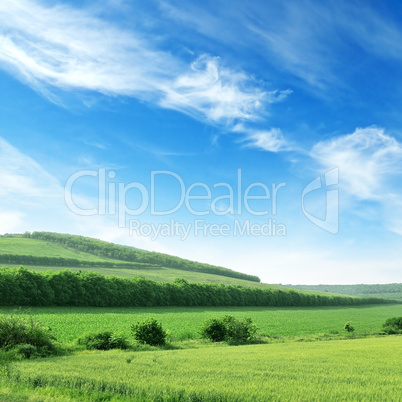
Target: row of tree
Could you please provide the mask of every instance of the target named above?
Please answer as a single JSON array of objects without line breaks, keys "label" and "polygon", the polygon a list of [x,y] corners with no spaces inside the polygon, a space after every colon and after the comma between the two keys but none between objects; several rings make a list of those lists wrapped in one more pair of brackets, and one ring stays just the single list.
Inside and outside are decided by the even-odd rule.
[{"label": "row of tree", "polygon": [[112,276],[105,276],[88,271],[73,272],[68,270],[59,271],[37,272],[21,268],[0,268],[0,305],[25,306],[92,306],[107,307],[130,306],[274,306],[331,306],[387,303],[384,299],[325,296],[310,294],[305,294],[290,290],[265,289],[215,284],[188,283],[185,279],[178,279],[172,283],[164,283],[156,282],[139,277],[129,278],[119,278]]},{"label": "row of tree", "polygon": [[48,232],[34,232],[32,233],[26,232],[23,237],[31,238],[59,244],[63,246],[102,257],[115,259],[130,262],[144,263],[183,270],[207,273],[257,282],[261,279],[256,276],[234,271],[227,268],[196,262],[165,254],[155,252],[151,252],[127,246],[120,245],[82,236],[63,234]]},{"label": "row of tree", "polygon": [[84,261],[76,259],[59,257],[45,257],[26,255],[4,254],[0,254],[0,263],[19,265],[45,266],[58,267],[92,267],[111,268],[134,269],[155,269],[160,267],[150,264],[134,262],[120,262],[122,263],[111,261]]}]

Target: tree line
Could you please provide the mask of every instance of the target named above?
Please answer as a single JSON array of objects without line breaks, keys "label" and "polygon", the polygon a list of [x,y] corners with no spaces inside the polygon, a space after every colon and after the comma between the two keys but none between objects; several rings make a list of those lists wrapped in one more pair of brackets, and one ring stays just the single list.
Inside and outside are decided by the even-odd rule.
[{"label": "tree line", "polygon": [[256,282],[260,282],[260,278],[256,276],[234,271],[230,269],[189,260],[161,253],[147,251],[127,246],[120,245],[82,236],[63,234],[48,232],[28,232],[22,235],[24,237],[52,242],[63,246],[102,257],[120,260],[130,262],[144,263],[183,270],[213,274]]},{"label": "tree line", "polygon": [[123,307],[136,306],[141,307],[164,306],[267,306],[271,307],[296,306],[332,306],[386,303],[391,301],[375,298],[360,298],[337,296],[323,296],[315,294],[305,294],[290,290],[252,288],[232,285],[189,283],[183,279],[178,279],[172,283],[157,282],[140,277],[122,278],[111,276],[105,276],[89,271],[84,271],[73,272],[68,270],[40,272],[30,271],[24,268],[0,268],[0,305],[7,306],[81,306],[110,307]]}]

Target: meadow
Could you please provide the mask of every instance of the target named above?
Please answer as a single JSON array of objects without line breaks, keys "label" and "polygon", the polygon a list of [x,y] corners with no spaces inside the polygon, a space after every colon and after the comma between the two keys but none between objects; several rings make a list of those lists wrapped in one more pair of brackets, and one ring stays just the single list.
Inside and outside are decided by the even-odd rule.
[{"label": "meadow", "polygon": [[[402,316],[402,304],[376,304],[310,307],[229,307],[67,307],[58,299],[69,289],[68,282],[53,281],[59,274],[36,275],[25,270],[11,269],[4,278],[3,288],[4,304],[11,301],[13,294],[30,295],[27,305],[35,305],[32,298],[45,293],[47,281],[53,286],[49,295],[60,304],[55,307],[0,307],[0,314],[30,316],[50,327],[60,346],[58,357],[21,360],[22,356],[3,351],[0,355],[0,401],[117,401],[130,400],[153,401],[183,401],[342,400],[399,400],[402,389],[401,355],[402,336],[381,336],[382,324],[390,317]],[[199,293],[205,297],[214,297],[224,305],[217,291],[209,296],[208,287],[193,283],[236,285],[272,290],[275,295],[277,288],[289,294],[289,288],[261,283],[235,272],[171,257],[74,236],[40,233],[43,238],[0,237],[0,253],[77,260],[84,262],[81,267],[53,266],[28,266],[29,271],[92,271],[103,275],[99,278],[89,273],[66,276],[80,278],[93,303],[97,288],[102,298],[107,298],[109,285],[125,281],[104,277],[110,275],[122,278],[141,276],[159,283],[134,280],[142,285],[132,291],[151,305],[152,295],[139,290],[154,290],[154,294],[176,295],[171,289],[175,288],[180,301],[191,299]],[[201,338],[200,327],[207,318],[219,318],[229,314],[239,319],[249,317],[258,328],[256,344],[243,346],[230,346],[225,343],[213,343]],[[84,350],[76,341],[85,334],[111,331],[131,340],[130,349],[104,352]],[[168,332],[167,345],[161,347],[136,344],[130,332],[132,324],[152,317],[159,321]],[[132,256],[151,264],[146,268],[113,267],[114,262],[131,261]],[[296,290],[293,306],[300,300],[310,299],[297,293],[326,296],[331,294],[312,290]],[[349,334],[344,328],[349,321],[356,331]],[[103,268],[89,265],[104,261],[109,261]],[[17,293],[9,286],[17,284]],[[124,299],[116,292],[119,303]],[[176,278],[185,278],[190,284]],[[99,284],[109,284],[103,289]],[[247,289],[247,294],[256,292]]]},{"label": "meadow", "polygon": [[[100,395],[104,394],[104,400],[120,400],[126,398],[131,400],[168,401],[190,400],[195,401],[251,401],[284,400],[315,401],[358,400],[399,401],[402,394],[402,336],[390,336],[382,338],[373,338],[325,342],[276,344],[147,352],[87,352],[63,357],[14,363],[9,369],[8,376],[11,380],[28,387],[36,386],[35,391],[44,387],[59,387],[63,389],[76,389],[81,391],[80,400],[92,400],[96,392],[98,400],[102,400]],[[7,397],[8,388],[3,391],[3,396]]]},{"label": "meadow", "polygon": [[31,256],[40,257],[44,256],[54,258],[78,259],[82,261],[95,262],[101,261],[122,262],[117,260],[99,257],[95,255],[77,250],[67,248],[57,244],[40,240],[25,238],[11,238],[0,236],[0,250],[1,254],[29,255]]},{"label": "meadow", "polygon": [[54,335],[62,342],[69,343],[86,333],[108,330],[130,336],[130,324],[153,316],[169,331],[172,341],[200,338],[199,328],[206,318],[223,316],[227,314],[239,318],[250,317],[259,329],[259,335],[274,338],[296,337],[300,338],[312,335],[326,334],[331,335],[345,335],[344,324],[349,321],[356,327],[356,333],[365,334],[381,331],[382,325],[387,318],[402,315],[402,305],[372,305],[368,306],[304,308],[225,307],[181,307],[123,308],[46,307],[34,307],[27,309],[17,309],[10,307],[0,307],[0,314],[31,314],[38,320],[51,327]]}]

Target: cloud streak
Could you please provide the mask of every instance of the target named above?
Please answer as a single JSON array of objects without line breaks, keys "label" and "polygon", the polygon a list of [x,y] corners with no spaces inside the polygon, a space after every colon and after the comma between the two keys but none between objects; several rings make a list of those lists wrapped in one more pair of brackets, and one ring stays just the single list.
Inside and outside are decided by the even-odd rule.
[{"label": "cloud streak", "polygon": [[383,129],[375,127],[357,128],[354,133],[342,136],[329,140],[320,142],[315,145],[311,152],[311,157],[317,161],[326,168],[339,167],[345,189],[350,193],[362,199],[378,199],[384,196],[383,189],[389,183],[391,178],[402,175],[402,145],[394,138],[386,134]]},{"label": "cloud streak", "polygon": [[61,194],[62,188],[54,177],[47,172],[31,158],[23,154],[18,150],[0,137],[0,197],[12,199],[24,199],[30,203],[34,203],[39,199],[41,204],[45,200],[51,202],[58,196],[55,194]]},{"label": "cloud streak", "polygon": [[110,96],[126,96],[150,102],[164,108],[176,110],[208,123],[224,125],[230,131],[233,123],[258,120],[265,114],[267,105],[283,100],[289,95],[289,91],[265,90],[250,76],[243,71],[224,66],[219,58],[203,54],[190,65],[168,52],[159,49],[155,41],[145,36],[144,32],[123,30],[112,24],[83,10],[75,9],[65,5],[48,7],[31,0],[5,0],[0,3],[0,65],[52,100],[61,103],[55,94],[58,91],[93,91]]},{"label": "cloud streak", "polygon": [[384,225],[392,232],[402,235],[402,215],[401,211],[402,201],[402,193],[400,186],[402,175],[402,144],[393,137],[385,133],[384,129],[376,127],[357,128],[353,133],[317,143],[309,155],[324,168],[328,169],[339,167],[341,189],[361,202],[375,202],[380,208],[380,212],[376,211],[375,216],[367,216],[366,218],[381,220]]},{"label": "cloud streak", "polygon": [[379,57],[383,60],[402,60],[402,32],[396,21],[396,16],[376,11],[366,2],[335,1],[331,0],[324,3],[316,0],[291,0],[284,2],[246,2],[239,0],[233,0],[231,10],[227,10],[227,4],[223,1],[205,2],[201,4],[197,2],[183,4],[177,0],[161,0],[161,6],[167,16],[176,22],[214,40],[230,45],[234,44],[243,49],[250,49],[269,64],[298,78],[295,84],[303,87],[323,95],[323,90],[340,86],[344,88],[349,84],[344,81],[344,70],[351,67],[343,61],[344,56],[356,57],[356,51],[364,57],[371,56]]}]

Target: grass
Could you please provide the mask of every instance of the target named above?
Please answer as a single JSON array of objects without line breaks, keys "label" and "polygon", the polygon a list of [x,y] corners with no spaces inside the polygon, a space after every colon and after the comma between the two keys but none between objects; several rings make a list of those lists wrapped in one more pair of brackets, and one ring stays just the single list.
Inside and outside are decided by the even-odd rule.
[{"label": "grass", "polygon": [[164,328],[169,330],[173,341],[199,338],[199,328],[205,319],[209,317],[216,317],[229,314],[239,318],[250,317],[259,329],[259,334],[272,337],[296,337],[301,338],[319,334],[340,335],[345,335],[344,326],[349,320],[356,329],[356,333],[365,334],[380,331],[385,320],[390,317],[402,315],[402,305],[374,305],[372,306],[344,307],[299,308],[232,307],[224,308],[220,307],[210,308],[199,307],[177,308],[173,307],[149,308],[96,308],[74,307],[39,307],[17,310],[11,307],[0,308],[0,313],[7,314],[14,312],[18,314],[31,314],[45,324],[51,327],[56,338],[63,342],[70,343],[87,332],[95,332],[109,330],[130,336],[130,325],[135,321],[147,318],[154,317],[163,324]]},{"label": "grass", "polygon": [[375,297],[402,301],[402,283],[391,283],[389,284],[368,284],[346,285],[283,285],[286,287],[290,287],[295,289],[314,290],[314,291],[335,293],[345,295],[359,297]]},{"label": "grass", "polygon": [[30,387],[61,387],[88,392],[102,392],[138,400],[257,401],[274,400],[325,401],[346,400],[399,400],[402,393],[402,337],[397,336],[327,342],[278,344],[134,353],[130,352],[88,352],[59,358],[13,363],[9,370],[9,378]]},{"label": "grass", "polygon": [[66,258],[77,259],[83,261],[97,262],[100,261],[120,262],[122,261],[98,257],[95,255],[68,248],[57,244],[40,240],[25,238],[9,238],[0,236],[0,254],[27,255],[38,257]]}]

